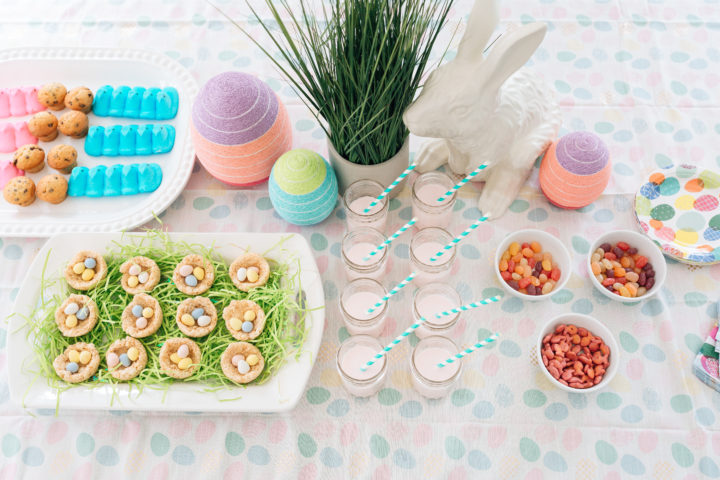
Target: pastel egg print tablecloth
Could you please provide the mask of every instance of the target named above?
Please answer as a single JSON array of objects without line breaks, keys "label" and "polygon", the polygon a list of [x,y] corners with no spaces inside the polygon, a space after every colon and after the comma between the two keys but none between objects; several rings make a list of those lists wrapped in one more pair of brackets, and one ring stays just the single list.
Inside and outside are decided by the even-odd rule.
[{"label": "pastel egg print tablecloth", "polygon": [[[628,306],[611,301],[592,289],[583,263],[593,238],[610,229],[635,228],[634,195],[652,172],[685,162],[717,170],[720,127],[720,5],[717,1],[641,0],[504,0],[501,7],[502,27],[534,20],[547,21],[549,34],[529,64],[553,87],[564,114],[563,132],[585,129],[599,134],[612,151],[613,176],[604,196],[579,212],[554,209],[538,191],[536,170],[506,216],[478,228],[460,246],[451,281],[466,302],[499,293],[491,259],[497,244],[507,233],[523,227],[540,228],[558,236],[572,253],[572,275],[565,289],[549,301],[531,304],[507,295],[499,304],[464,314],[453,335],[464,345],[498,330],[502,335],[497,344],[468,358],[461,381],[447,398],[429,402],[415,393],[409,381],[408,354],[416,339],[401,344],[390,353],[388,382],[378,395],[362,401],[346,394],[334,367],[337,346],[348,336],[338,313],[338,294],[345,284],[339,252],[345,225],[340,207],[320,226],[298,228],[285,223],[273,212],[265,185],[239,191],[221,184],[197,165],[187,189],[161,217],[169,230],[215,232],[299,232],[310,241],[323,277],[328,317],[322,345],[304,398],[293,412],[277,415],[241,415],[102,413],[26,411],[8,402],[6,324],[0,326],[0,478],[150,478],[295,478],[304,480],[345,478],[516,479],[699,479],[720,477],[720,396],[691,375],[691,362],[716,316],[720,266],[694,267],[670,261],[667,283],[657,297]],[[190,70],[200,84],[219,72],[231,69],[254,73],[269,84],[288,107],[294,130],[294,146],[326,153],[324,134],[305,107],[260,51],[208,4],[200,1],[72,0],[64,2],[0,3],[0,32],[4,47],[77,45],[151,49],[173,57]],[[542,324],[565,311],[587,313],[605,322],[619,341],[620,368],[615,379],[598,394],[565,393],[550,385],[533,360],[533,347]],[[0,300],[6,311],[43,240],[2,238],[0,242]],[[388,341],[410,323],[411,286],[390,301],[390,320],[381,340]],[[475,185],[462,189],[449,230],[457,234],[478,217]],[[393,243],[385,286],[390,288],[409,273],[408,236]],[[438,42],[438,56],[460,24],[448,54],[453,55],[471,3],[459,0],[453,8],[449,27]],[[217,5],[259,37],[263,34],[243,2],[216,0]],[[407,188],[391,205],[388,232],[402,225],[412,216]],[[416,151],[422,142],[413,138],[410,150]]]}]

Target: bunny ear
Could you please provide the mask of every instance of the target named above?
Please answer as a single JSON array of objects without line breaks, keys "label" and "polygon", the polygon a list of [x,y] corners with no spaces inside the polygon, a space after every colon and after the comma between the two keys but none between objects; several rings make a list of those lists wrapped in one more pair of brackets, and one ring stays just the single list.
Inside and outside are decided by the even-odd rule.
[{"label": "bunny ear", "polygon": [[465,33],[459,45],[456,58],[471,61],[483,57],[483,52],[493,31],[499,22],[499,14],[497,0],[476,0],[469,17]]},{"label": "bunny ear", "polygon": [[483,90],[492,91],[497,90],[510,76],[526,63],[538,47],[544,38],[547,28],[546,23],[536,22],[521,27],[511,32],[504,33],[498,40],[479,68],[484,71],[489,72],[487,79],[482,86]]}]

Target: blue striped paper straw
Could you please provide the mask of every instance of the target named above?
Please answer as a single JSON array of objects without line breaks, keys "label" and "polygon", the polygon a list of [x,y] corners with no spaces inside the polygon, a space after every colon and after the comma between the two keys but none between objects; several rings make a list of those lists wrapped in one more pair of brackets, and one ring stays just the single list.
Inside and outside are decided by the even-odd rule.
[{"label": "blue striped paper straw", "polygon": [[463,350],[457,354],[450,358],[436,365],[441,368],[452,363],[477,350],[495,341],[499,337],[500,333],[494,333],[494,334],[482,341],[478,342],[472,346]]},{"label": "blue striped paper straw", "polygon": [[416,164],[412,164],[400,174],[397,179],[390,184],[377,198],[370,203],[368,207],[364,209],[363,213],[366,214],[396,186],[416,167]]},{"label": "blue striped paper straw", "polygon": [[[421,317],[418,321],[414,323],[403,332],[379,352],[374,355],[373,358],[361,367],[361,371],[365,371],[379,359],[386,355],[394,346],[398,344],[411,333],[427,320],[425,317]],[[485,299],[465,305],[459,308],[465,307],[465,310],[467,310],[491,303],[497,302],[501,298],[501,294],[497,296]],[[450,315],[455,312],[451,310],[437,314],[438,317]]]},{"label": "blue striped paper straw", "polygon": [[476,308],[482,305],[486,305],[492,303],[498,302],[502,297],[502,295],[497,295],[485,299],[470,303],[445,311],[435,314],[436,318],[440,318],[443,316],[447,316]]},{"label": "blue striped paper straw", "polygon": [[388,246],[398,237],[415,223],[418,220],[414,217],[386,240],[378,246],[365,257],[362,259],[367,262],[371,257],[375,255]]},{"label": "blue striped paper straw", "polygon": [[372,313],[376,309],[381,306],[391,297],[397,293],[409,283],[415,277],[416,273],[414,271],[409,275],[402,281],[397,285],[387,294],[379,301],[369,309],[368,308],[368,313]]},{"label": "blue striped paper straw", "polygon": [[489,219],[490,214],[489,213],[476,221],[457,236],[446,245],[438,252],[430,258],[430,262],[435,262],[439,257],[443,255],[452,248],[464,238],[473,230],[478,227],[482,223]]},{"label": "blue striped paper straw", "polygon": [[450,196],[477,175],[489,165],[487,164],[482,164],[464,178],[442,196],[438,198],[437,202],[441,202]]}]

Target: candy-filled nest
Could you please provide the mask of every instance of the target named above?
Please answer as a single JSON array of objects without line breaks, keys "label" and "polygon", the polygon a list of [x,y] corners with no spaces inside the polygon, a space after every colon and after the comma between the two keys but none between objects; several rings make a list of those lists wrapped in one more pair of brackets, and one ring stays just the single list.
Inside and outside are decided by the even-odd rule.
[{"label": "candy-filled nest", "polygon": [[[28,337],[39,367],[36,373],[47,378],[50,386],[60,392],[71,386],[58,377],[53,366],[53,360],[71,345],[80,342],[95,345],[101,357],[100,367],[96,374],[80,384],[89,386],[123,383],[140,388],[165,388],[173,382],[194,381],[203,384],[198,387],[209,391],[238,386],[223,373],[221,358],[228,346],[236,341],[223,322],[219,322],[209,334],[200,338],[193,338],[201,350],[202,360],[192,375],[185,380],[177,380],[167,375],[160,366],[160,350],[164,343],[171,338],[188,338],[180,329],[176,320],[178,305],[191,297],[178,290],[172,279],[174,270],[188,254],[195,254],[212,263],[215,274],[214,284],[202,295],[209,299],[220,313],[234,300],[252,300],[265,312],[265,325],[259,336],[248,341],[260,350],[264,363],[264,369],[249,385],[262,384],[272,377],[291,355],[300,353],[306,336],[306,319],[308,311],[299,296],[299,269],[290,269],[290,263],[279,263],[270,258],[270,275],[265,285],[243,292],[236,287],[230,277],[228,266],[233,259],[220,258],[210,246],[171,241],[167,234],[152,230],[144,239],[131,245],[113,241],[102,254],[107,264],[107,274],[97,286],[82,293],[68,286],[62,272],[44,272],[41,290],[41,302],[27,319],[29,330]],[[120,382],[111,376],[106,361],[106,353],[114,342],[127,336],[122,327],[122,313],[135,297],[123,289],[120,267],[126,260],[139,256],[146,257],[155,261],[161,272],[160,283],[148,294],[158,301],[163,313],[163,320],[159,329],[151,335],[138,339],[147,350],[147,365],[137,376],[126,382]],[[84,294],[94,301],[99,311],[98,323],[89,333],[73,338],[64,337],[56,324],[55,311],[72,294]],[[270,251],[280,246],[268,245]]]}]

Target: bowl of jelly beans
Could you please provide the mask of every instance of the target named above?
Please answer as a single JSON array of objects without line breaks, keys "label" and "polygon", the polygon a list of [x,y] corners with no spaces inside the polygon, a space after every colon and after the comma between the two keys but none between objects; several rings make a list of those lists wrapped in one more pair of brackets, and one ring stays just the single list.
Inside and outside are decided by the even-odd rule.
[{"label": "bowl of jelly beans", "polygon": [[540,230],[528,229],[514,232],[506,237],[500,244],[495,254],[495,261],[494,266],[496,275],[503,288],[511,294],[524,300],[537,301],[547,299],[562,289],[568,281],[571,268],[570,254],[557,237]]},{"label": "bowl of jelly beans", "polygon": [[592,284],[604,295],[614,300],[624,302],[634,302],[646,299],[660,290],[665,279],[667,270],[667,264],[661,251],[650,239],[639,233],[628,230],[620,230],[607,233],[598,238],[591,246],[587,261],[587,267]]}]

